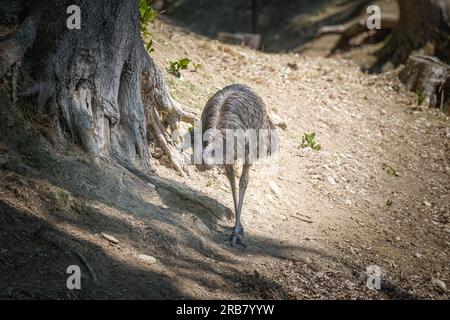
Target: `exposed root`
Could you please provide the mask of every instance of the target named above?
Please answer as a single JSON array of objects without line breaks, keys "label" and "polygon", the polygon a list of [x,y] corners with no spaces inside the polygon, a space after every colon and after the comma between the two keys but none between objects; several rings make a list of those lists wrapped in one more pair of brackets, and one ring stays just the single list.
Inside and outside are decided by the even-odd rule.
[{"label": "exposed root", "polygon": [[166,138],[165,135],[161,129],[162,125],[154,107],[150,106],[151,118],[151,123],[153,131],[158,142],[161,147],[168,156],[172,164],[175,168],[182,176],[187,176],[183,169],[176,157],[176,150],[174,149]]},{"label": "exposed root", "polygon": [[[362,19],[354,20],[348,23],[338,25],[324,26],[319,29],[317,33],[317,37],[328,34],[341,34],[341,37],[333,49],[331,50],[330,55],[334,54],[339,50],[344,48],[348,46],[351,39],[356,36],[362,33],[369,31],[367,27],[367,18],[360,18]],[[393,15],[383,15],[381,18],[381,24],[383,32],[389,31],[393,29],[396,25],[398,21],[398,17]]]},{"label": "exposed root", "polygon": [[94,284],[97,285],[98,283],[98,281],[96,273],[95,274],[94,270],[86,259],[82,254],[75,250],[72,250],[74,254],[78,257],[88,271]]},{"label": "exposed root", "polygon": [[183,176],[187,175],[180,162],[181,157],[179,153],[173,146],[171,138],[162,122],[164,116],[167,120],[172,130],[176,129],[180,120],[193,124],[200,118],[197,115],[173,99],[169,94],[167,90],[167,86],[160,71],[151,60],[147,53],[143,50],[142,60],[144,61],[141,93],[143,102],[146,106],[148,121],[159,145],[168,156],[173,166]]},{"label": "exposed root", "polygon": [[11,84],[11,90],[12,104],[15,108],[17,101],[17,83],[18,75],[21,64],[21,62],[19,61],[13,66]]},{"label": "exposed root", "polygon": [[402,38],[397,34],[393,35],[383,48],[377,53],[377,60],[374,64],[369,70],[369,73],[379,73],[394,68],[398,66],[405,61],[413,50],[412,42]]},{"label": "exposed root", "polygon": [[[320,36],[328,34],[341,34],[348,37],[352,37],[362,32],[367,31],[366,18],[362,18],[355,21],[355,20],[348,23],[336,25],[322,26],[317,32],[317,36]],[[393,15],[383,15],[381,18],[381,24],[382,28],[390,29],[394,28],[398,21],[397,17]]]},{"label": "exposed root", "polygon": [[191,110],[186,106],[181,105],[181,104],[173,99],[169,96],[169,97],[171,101],[174,112],[178,115],[179,115],[182,121],[192,124],[193,124],[200,119],[199,118],[195,112]]}]

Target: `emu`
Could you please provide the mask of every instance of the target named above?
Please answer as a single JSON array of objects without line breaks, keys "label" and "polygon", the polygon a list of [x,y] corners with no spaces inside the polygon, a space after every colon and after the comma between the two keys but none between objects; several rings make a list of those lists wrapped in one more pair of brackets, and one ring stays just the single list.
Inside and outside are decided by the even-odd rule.
[{"label": "emu", "polygon": [[[254,161],[274,153],[278,147],[278,135],[274,125],[269,118],[263,101],[250,87],[240,84],[232,84],[219,91],[209,99],[202,113],[201,120],[201,130],[195,129],[191,137],[194,143],[194,162],[198,170],[202,171],[211,169],[217,165],[224,165],[226,174],[230,184],[233,198],[235,215],[235,224],[230,239],[232,247],[239,244],[245,247],[248,246],[244,240],[244,229],[241,223],[241,213],[245,194],[249,181],[249,170]],[[235,168],[238,161],[242,161],[242,171],[239,181],[239,198],[237,194],[235,176]],[[200,131],[202,136],[195,137]],[[199,152],[198,145],[202,147]]]}]

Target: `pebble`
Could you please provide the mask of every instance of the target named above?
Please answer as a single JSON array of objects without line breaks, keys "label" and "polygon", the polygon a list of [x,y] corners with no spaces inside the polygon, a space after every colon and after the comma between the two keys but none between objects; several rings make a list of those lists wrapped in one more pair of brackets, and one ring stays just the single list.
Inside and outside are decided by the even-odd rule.
[{"label": "pebble", "polygon": [[335,180],[332,176],[328,176],[328,179],[327,177],[328,182],[332,185],[336,185],[336,181]]},{"label": "pebble", "polygon": [[142,261],[147,263],[148,264],[155,264],[157,261],[155,257],[147,255],[141,254],[139,254],[138,257],[138,259]]},{"label": "pebble", "polygon": [[431,282],[436,288],[442,292],[447,292],[447,288],[445,283],[441,280],[439,279],[433,278],[432,277]]},{"label": "pebble", "polygon": [[112,236],[105,233],[101,233],[101,236],[108,241],[114,244],[118,244],[119,242],[120,241],[116,238]]},{"label": "pebble", "polygon": [[275,126],[277,126],[281,128],[282,130],[286,130],[287,128],[287,122],[278,115],[274,113],[270,115],[270,117]]},{"label": "pebble", "polygon": [[273,181],[269,181],[269,185],[270,191],[278,197],[282,196],[281,195],[281,191],[278,185]]}]

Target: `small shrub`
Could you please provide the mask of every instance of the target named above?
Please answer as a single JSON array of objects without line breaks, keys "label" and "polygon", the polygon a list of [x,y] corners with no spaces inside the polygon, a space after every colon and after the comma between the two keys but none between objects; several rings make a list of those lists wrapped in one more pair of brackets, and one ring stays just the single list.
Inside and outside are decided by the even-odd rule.
[{"label": "small shrub", "polygon": [[[143,38],[151,37],[152,35],[148,30],[148,25],[149,23],[153,23],[156,19],[158,14],[156,10],[153,9],[150,5],[152,1],[150,0],[140,0],[139,8],[140,18],[141,33]],[[148,53],[150,53],[154,51],[153,45],[153,41],[151,38],[145,47]]]},{"label": "small shrub", "polygon": [[53,193],[53,197],[55,202],[59,208],[60,209],[64,211],[69,211],[69,210],[71,206],[71,201],[70,196],[67,192],[62,190],[59,190]]},{"label": "small shrub", "polygon": [[389,175],[396,176],[396,177],[400,176],[400,175],[397,170],[392,167],[388,165],[384,165],[384,169]]},{"label": "small shrub", "polygon": [[303,137],[302,138],[302,142],[301,146],[302,148],[306,148],[308,147],[312,149],[312,150],[319,151],[321,150],[321,146],[318,144],[316,142],[315,137],[316,139],[316,134],[314,133],[304,133]]},{"label": "small shrub", "polygon": [[182,77],[181,76],[181,70],[186,70],[188,67],[191,61],[191,60],[187,58],[184,58],[177,61],[171,61],[170,64],[170,68],[169,66],[168,72],[178,78]]},{"label": "small shrub", "polygon": [[419,106],[423,104],[425,102],[426,98],[426,97],[422,91],[418,92],[417,93],[417,103]]}]

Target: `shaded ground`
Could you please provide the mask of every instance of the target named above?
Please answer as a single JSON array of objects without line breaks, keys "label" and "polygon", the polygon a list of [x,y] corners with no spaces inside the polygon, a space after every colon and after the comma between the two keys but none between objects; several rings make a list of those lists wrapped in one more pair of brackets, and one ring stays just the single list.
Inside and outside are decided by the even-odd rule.
[{"label": "shaded ground", "polygon": [[[231,248],[227,242],[233,222],[228,210],[233,204],[226,178],[217,170],[201,174],[192,168],[190,177],[182,178],[164,164],[164,157],[153,160],[155,174],[134,174],[100,159],[88,159],[75,147],[55,152],[49,144],[44,152],[33,135],[19,142],[12,128],[1,126],[0,163],[0,298],[273,298],[277,299],[330,298],[366,298],[375,299],[420,298],[448,299],[448,293],[442,293],[431,282],[432,277],[449,283],[449,189],[449,119],[438,112],[417,106],[417,97],[398,84],[394,73],[377,76],[363,75],[355,64],[340,60],[304,57],[294,54],[266,54],[239,47],[226,45],[186,32],[165,22],[157,22],[153,28],[155,52],[151,53],[160,68],[168,68],[169,62],[186,56],[203,66],[195,72],[183,71],[181,80],[166,73],[171,92],[180,101],[200,110],[209,96],[225,85],[239,81],[250,85],[262,96],[271,111],[287,121],[287,130],[281,130],[281,148],[277,170],[262,165],[253,167],[243,213],[243,220],[249,245],[247,249]],[[71,264],[81,265],[83,274],[81,291],[69,291],[66,287],[66,267]],[[366,288],[366,267],[377,265],[383,270],[382,290],[377,291]],[[300,148],[304,132],[315,132],[322,151]],[[152,256],[158,261],[150,265],[137,258],[140,253]],[[103,238],[101,232],[116,237],[120,243],[114,244]],[[277,195],[269,189],[269,181],[280,187]],[[2,107],[7,104],[2,92]]]},{"label": "shaded ground", "polygon": [[[296,52],[308,56],[315,57],[320,56],[327,57],[340,39],[340,35],[333,34],[316,37],[320,27],[350,23],[368,15],[366,10],[369,5],[379,5],[382,15],[398,15],[398,9],[396,0],[379,0],[375,1],[359,0],[281,0],[259,1],[258,18],[258,32],[261,36],[261,50],[267,52]],[[251,33],[251,1],[247,0],[230,1],[222,0],[210,1],[188,0],[174,0],[168,10],[161,15],[171,17],[171,23],[175,23],[186,30],[215,39],[219,32],[242,33]],[[376,52],[383,46],[385,37],[389,34],[382,27],[381,33],[365,32],[354,38],[347,46],[336,52],[337,57],[354,61],[366,71],[376,60]]]}]

